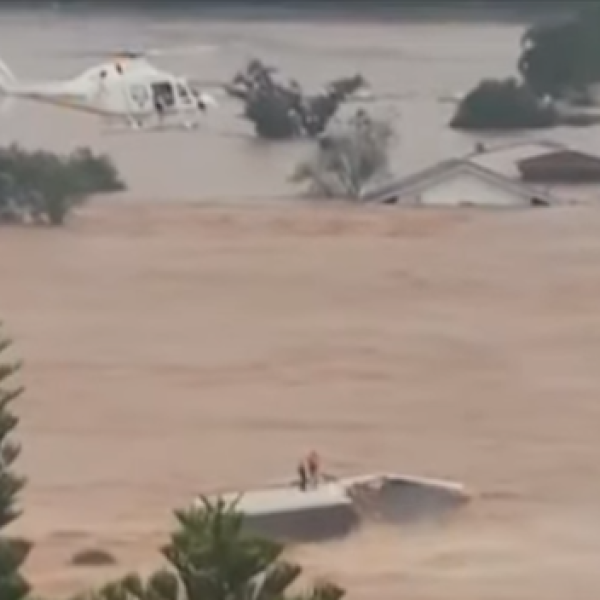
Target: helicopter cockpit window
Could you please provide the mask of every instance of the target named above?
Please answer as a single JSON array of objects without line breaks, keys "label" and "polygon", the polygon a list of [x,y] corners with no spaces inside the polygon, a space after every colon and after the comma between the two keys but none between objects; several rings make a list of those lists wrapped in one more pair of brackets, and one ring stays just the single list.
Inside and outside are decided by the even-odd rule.
[{"label": "helicopter cockpit window", "polygon": [[172,84],[168,82],[163,82],[159,83],[152,83],[152,89],[154,100],[155,105],[160,105],[162,108],[171,107],[174,105],[175,101],[174,92]]}]

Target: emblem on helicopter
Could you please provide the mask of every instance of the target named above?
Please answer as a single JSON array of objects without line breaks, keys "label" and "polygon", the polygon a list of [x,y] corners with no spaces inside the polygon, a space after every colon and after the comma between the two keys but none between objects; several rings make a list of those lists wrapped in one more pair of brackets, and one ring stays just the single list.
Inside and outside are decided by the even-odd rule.
[{"label": "emblem on helicopter", "polygon": [[147,104],[149,100],[149,93],[145,85],[135,85],[131,87],[131,96],[135,103],[141,108]]}]

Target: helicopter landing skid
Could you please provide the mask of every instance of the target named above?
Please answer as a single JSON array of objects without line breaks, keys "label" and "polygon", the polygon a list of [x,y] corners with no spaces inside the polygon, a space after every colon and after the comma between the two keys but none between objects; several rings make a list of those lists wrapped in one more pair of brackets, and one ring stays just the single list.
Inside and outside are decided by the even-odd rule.
[{"label": "helicopter landing skid", "polygon": [[179,123],[146,123],[134,122],[128,123],[118,122],[120,123],[108,122],[105,125],[105,133],[140,133],[149,132],[172,131],[194,131],[199,128],[200,123],[196,121],[188,121]]}]

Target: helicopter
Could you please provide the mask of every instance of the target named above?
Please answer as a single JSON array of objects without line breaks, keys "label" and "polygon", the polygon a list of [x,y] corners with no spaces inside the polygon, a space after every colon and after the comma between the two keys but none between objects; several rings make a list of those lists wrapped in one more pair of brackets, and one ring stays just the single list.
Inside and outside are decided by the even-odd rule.
[{"label": "helicopter", "polygon": [[5,110],[12,100],[27,100],[81,112],[96,116],[109,126],[123,126],[131,130],[139,130],[173,128],[194,129],[199,126],[199,118],[209,109],[219,105],[213,95],[201,91],[188,79],[160,69],[148,60],[153,52],[119,51],[105,62],[87,69],[72,79],[40,82],[25,82],[18,79],[6,63],[0,59],[0,99]]}]

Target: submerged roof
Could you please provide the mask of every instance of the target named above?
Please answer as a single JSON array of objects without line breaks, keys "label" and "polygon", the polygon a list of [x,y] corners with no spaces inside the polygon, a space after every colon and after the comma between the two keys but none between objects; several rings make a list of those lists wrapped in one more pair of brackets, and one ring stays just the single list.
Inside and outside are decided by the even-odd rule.
[{"label": "submerged roof", "polygon": [[512,194],[528,203],[534,198],[544,203],[551,204],[555,202],[554,198],[548,194],[523,184],[499,173],[466,159],[450,159],[436,164],[423,170],[403,178],[396,179],[367,191],[361,196],[364,201],[384,202],[394,199],[402,200],[402,197],[409,197],[439,183],[457,174],[467,174],[479,178]]},{"label": "submerged roof", "polygon": [[239,498],[237,509],[249,516],[257,516],[295,512],[301,512],[310,510],[351,505],[351,501],[343,487],[335,483],[325,483],[315,488],[310,488],[304,491],[296,487],[265,488],[243,492],[236,492],[219,495],[224,501],[233,503]]},{"label": "submerged roof", "polygon": [[428,477],[412,476],[394,473],[383,473],[379,474],[371,474],[343,477],[337,481],[346,488],[351,489],[356,486],[375,484],[383,485],[396,484],[407,485],[435,490],[440,490],[454,494],[465,496],[470,495],[465,485],[458,482],[442,479]]},{"label": "submerged roof", "polygon": [[530,140],[515,142],[489,147],[481,151],[478,150],[465,156],[463,159],[488,169],[505,176],[513,178],[518,178],[520,174],[518,170],[518,163],[524,160],[541,157],[547,155],[556,153],[558,151],[571,151],[572,149],[561,143],[548,140]]},{"label": "submerged roof", "polygon": [[557,142],[548,140],[529,140],[488,147],[481,150],[477,150],[462,158],[511,178],[521,178],[519,166],[550,157],[558,156],[563,157],[568,156],[589,161],[600,162],[600,156],[593,153]]}]

